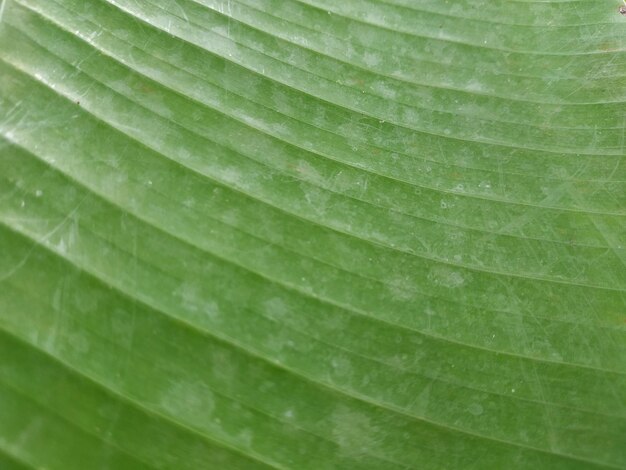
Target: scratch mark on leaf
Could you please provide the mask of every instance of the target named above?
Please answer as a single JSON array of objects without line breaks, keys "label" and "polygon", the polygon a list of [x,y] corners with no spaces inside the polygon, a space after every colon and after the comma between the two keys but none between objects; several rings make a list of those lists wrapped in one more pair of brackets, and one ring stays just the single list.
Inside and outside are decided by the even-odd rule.
[{"label": "scratch mark on leaf", "polygon": [[85,195],[75,208],[70,212],[55,226],[47,233],[43,235],[40,239],[33,242],[30,248],[22,260],[6,273],[0,275],[0,282],[3,282],[7,280],[20,270],[26,263],[37,246],[46,243],[50,237],[52,237],[59,229],[65,225],[65,223],[71,220],[87,198],[89,195]]},{"label": "scratch mark on leaf", "polygon": [[2,22],[3,16],[7,5],[9,0],[0,0],[0,23]]}]

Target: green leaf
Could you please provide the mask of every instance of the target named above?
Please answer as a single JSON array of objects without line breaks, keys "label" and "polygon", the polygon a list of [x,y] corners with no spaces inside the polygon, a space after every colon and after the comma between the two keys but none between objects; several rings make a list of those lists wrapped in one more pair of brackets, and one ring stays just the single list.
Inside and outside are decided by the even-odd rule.
[{"label": "green leaf", "polygon": [[619,14],[619,1],[385,0],[11,0],[3,2],[0,27],[0,468],[62,469],[375,469],[626,468],[626,18]]}]

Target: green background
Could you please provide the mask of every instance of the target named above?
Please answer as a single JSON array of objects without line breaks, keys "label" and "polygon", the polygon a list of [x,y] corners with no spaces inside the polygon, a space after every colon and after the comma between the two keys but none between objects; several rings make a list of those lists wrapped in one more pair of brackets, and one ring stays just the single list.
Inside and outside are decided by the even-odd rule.
[{"label": "green background", "polygon": [[421,0],[8,0],[0,22],[0,469],[377,469],[626,468],[626,23],[617,1]]}]

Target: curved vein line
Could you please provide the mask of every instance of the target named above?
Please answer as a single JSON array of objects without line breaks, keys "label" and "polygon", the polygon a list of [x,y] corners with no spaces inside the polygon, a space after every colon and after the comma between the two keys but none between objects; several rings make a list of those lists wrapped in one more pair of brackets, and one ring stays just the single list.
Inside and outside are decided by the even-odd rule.
[{"label": "curved vein line", "polygon": [[[315,225],[373,245],[381,247],[420,259],[427,260],[437,263],[491,275],[497,275],[526,280],[548,282],[563,285],[573,286],[617,292],[626,292],[626,289],[568,281],[534,275],[521,274],[491,269],[481,268],[421,254],[409,248],[403,248],[384,242],[368,238],[363,238],[357,235],[292,212],[275,205],[247,192],[243,189],[231,186],[226,182],[222,182],[226,186],[251,198],[261,202],[283,213]],[[182,167],[213,182],[221,182],[215,177],[199,171],[176,160],[155,149],[151,144],[145,143],[134,137],[126,131],[119,128],[90,111],[84,106],[80,106],[99,121],[132,140],[151,150],[156,154],[169,161],[177,163]],[[56,89],[49,88],[48,84],[36,79],[40,83],[50,90],[66,100],[74,101]],[[15,142],[5,134],[5,140]]]},{"label": "curved vein line", "polygon": [[[221,143],[198,132],[177,120],[171,119],[127,96],[117,91],[88,72],[78,69],[86,76],[107,89],[151,113],[177,125],[181,128],[220,147],[231,151],[282,175],[304,183],[321,188],[333,194],[377,208],[386,210],[409,218],[462,229],[468,231],[492,236],[525,240],[531,240],[567,246],[571,245],[570,241],[558,240],[539,237],[517,235],[501,231],[495,231],[437,219],[404,211],[399,208],[384,206],[359,197],[334,190],[323,182],[315,184],[283,169],[269,164],[235,148]],[[506,201],[494,198],[489,198],[471,193],[453,191],[415,184],[338,160],[326,153],[322,153],[314,149],[308,149],[249,123],[220,109],[212,107],[146,76],[129,67],[124,63],[111,58],[132,72],[136,73],[142,77],[162,86],[170,92],[210,110],[235,121],[243,126],[295,148],[305,153],[316,155],[323,159],[342,167],[350,168],[359,172],[393,182],[408,185],[415,188],[425,189],[456,196],[486,200],[493,202],[516,205],[529,205],[534,208],[542,208],[564,212],[589,213],[584,210],[535,205],[514,201]],[[611,248],[610,246],[581,243],[576,243],[577,247],[590,248],[594,249]],[[46,49],[52,55],[67,64],[71,65],[65,59]],[[31,77],[33,76],[18,67],[14,67]],[[591,212],[591,214],[606,215],[617,215],[611,214]],[[44,47],[39,42],[35,41],[39,46]],[[555,180],[560,182],[573,180]]]},{"label": "curved vein line", "polygon": [[[581,156],[598,156],[623,157],[622,153],[586,153],[567,148],[520,147],[507,142],[490,139],[479,140],[450,136],[429,131],[410,127],[406,124],[401,124],[385,116],[375,116],[347,105],[329,101],[301,88],[290,85],[275,78],[270,78],[275,82],[324,102],[344,109],[367,118],[382,120],[393,124],[399,128],[414,132],[462,142],[466,142],[489,145],[489,144],[516,149],[543,151]],[[269,78],[269,76],[263,74],[232,58],[227,58],[209,50],[202,46],[166,30],[139,15],[135,15],[133,11],[116,4],[117,0],[103,0],[140,22],[156,30],[174,37],[182,42],[190,44],[211,54],[220,56],[224,59],[250,71],[257,75]],[[321,79],[323,78],[289,63],[285,62],[241,44],[235,43],[240,47],[248,49],[254,53],[285,65]],[[224,39],[231,41],[228,37],[215,33],[211,33]],[[328,79],[322,79],[335,86],[337,84]],[[611,146],[603,150],[613,149]],[[356,91],[350,87],[343,87]]]},{"label": "curved vein line", "polygon": [[[8,330],[4,327],[0,327],[0,332],[4,332],[31,347],[41,353],[60,363],[72,372],[85,378],[106,391],[104,392],[113,395],[116,400],[118,396],[126,396],[113,384],[107,384],[81,370],[75,365],[69,363],[60,357],[51,353],[12,330]],[[293,421],[286,421],[277,416],[252,405],[249,403],[236,398],[220,391],[213,386],[203,382],[203,386],[210,390],[212,393],[261,415],[271,419],[281,425],[287,425],[313,437],[336,446],[341,446],[338,442],[311,431]],[[82,324],[79,320],[78,322],[84,330],[88,332],[102,341],[122,351],[130,353],[131,349],[127,348],[122,344],[114,342],[108,337],[103,336],[96,330]],[[72,264],[73,267],[96,282],[101,286],[110,287],[110,285],[106,284],[98,277],[87,271]],[[406,466],[406,464],[394,461],[374,453],[368,451],[366,454],[378,460],[385,461],[400,466]],[[154,413],[157,414],[166,421],[172,421],[175,426],[180,426],[180,422],[184,426],[196,430],[192,425],[187,425],[176,419],[171,419],[154,409]],[[128,405],[141,412],[152,411],[153,409],[148,404],[137,406],[132,402]],[[7,281],[17,290],[27,293],[34,298],[39,299],[38,295],[32,295],[32,292],[26,291],[20,286]],[[132,354],[143,359],[145,362],[150,362],[153,358],[132,350]],[[157,363],[154,368],[163,372],[173,372],[171,368],[164,367]],[[126,299],[131,299],[136,302],[136,299],[114,288],[117,294]],[[203,338],[207,337],[192,329],[191,333]],[[138,302],[154,312],[153,308],[141,301]],[[224,343],[220,338],[210,337],[220,343]],[[268,362],[273,363],[273,359],[267,358],[262,362]],[[196,433],[204,436],[204,432],[198,429]],[[53,256],[59,257],[53,251]],[[44,302],[39,302],[43,305],[47,306]],[[52,311],[59,311],[53,307]],[[169,313],[165,315],[169,318]],[[62,260],[67,263],[67,260]],[[228,448],[225,450],[232,450]]]},{"label": "curved vein line", "polygon": [[[606,51],[598,50],[582,52],[564,53],[542,51],[538,52],[530,50],[525,50],[487,46],[472,42],[464,42],[460,40],[440,38],[416,33],[412,31],[404,29],[394,29],[390,26],[371,22],[331,10],[333,14],[351,21],[363,24],[378,29],[389,31],[393,33],[399,33],[420,39],[428,39],[457,45],[506,53],[515,53],[523,55],[536,56],[546,56],[575,57],[607,54]],[[300,3],[303,3],[323,11],[329,8],[324,9],[313,4],[310,4],[301,0],[294,0]],[[620,50],[610,51],[612,52],[625,52],[626,50]]]},{"label": "curved vein line", "polygon": [[[493,396],[539,405],[549,406],[556,408],[576,411],[594,415],[615,418],[614,414],[609,415],[603,412],[563,404],[550,401],[532,399],[516,395],[515,396],[467,385],[444,379],[436,378],[425,373],[411,370],[344,347],[338,344],[330,343],[320,338],[316,338],[309,333],[281,323],[280,328],[286,328],[295,332],[309,337],[314,341],[318,342],[330,347],[344,351],[351,355],[379,364],[412,376],[421,377],[449,385],[453,388],[459,388],[486,393]],[[324,437],[290,421],[286,421],[273,414],[267,412],[248,403],[218,390],[211,385],[202,383],[216,395],[236,403],[265,416],[281,424],[291,426],[305,433],[330,443],[338,445],[338,442]],[[96,330],[84,325],[79,321],[83,329],[103,341],[122,351],[131,351],[122,344],[114,342],[110,338],[103,336]],[[76,268],[100,285],[106,287],[111,287],[94,274],[75,265],[52,250],[45,249],[51,254]],[[10,281],[7,282],[16,289],[28,294],[31,298],[40,299],[38,295],[26,290]],[[404,465],[396,461],[391,461],[374,453],[367,453],[372,457],[400,465]],[[137,300],[114,286],[114,290],[121,296],[127,299]],[[257,351],[258,355],[263,358],[263,362],[276,363],[271,357],[264,356],[262,351]],[[133,354],[147,361],[151,361],[150,357],[135,351]],[[169,369],[156,363],[155,367],[166,373]],[[190,323],[196,329],[203,331],[211,331]],[[1,329],[9,334],[17,337],[17,334],[12,331]],[[28,342],[32,347],[43,352],[36,344]],[[149,305],[140,300],[141,304],[153,310]],[[82,375],[81,371],[74,366],[70,367]],[[191,333],[204,337],[193,329]],[[616,416],[621,420],[626,419],[622,416]],[[38,302],[42,305],[48,306],[42,302]],[[59,311],[52,306],[53,311]],[[311,378],[312,382],[318,380]],[[230,338],[229,334],[224,337]],[[165,312],[166,317],[170,315]]]},{"label": "curved vein line", "polygon": [[[87,42],[83,36],[68,29],[57,21],[46,15],[39,10],[35,10],[29,6],[21,5],[25,8],[39,15],[47,21],[53,24],[57,27],[78,38],[83,42],[85,42],[97,50],[103,55],[111,58],[116,61],[125,65],[134,72],[139,73],[136,69],[121,59],[115,57],[112,53],[108,52],[101,48],[96,46],[93,42]],[[288,116],[297,121],[302,122],[310,126],[338,136],[343,137],[342,135],[306,122],[292,116],[271,108],[254,100],[233,91],[207,79],[210,77],[203,77],[196,74],[187,69],[183,70],[190,75],[208,83],[215,87],[233,94],[250,102],[254,103],[275,113]],[[170,67],[174,67],[172,64],[160,58],[149,53],[145,50],[121,38],[113,32],[109,30],[106,30],[108,34],[120,42],[127,44],[145,54]],[[229,61],[225,57],[218,54],[202,48],[181,38],[178,39],[189,44],[193,47],[202,49],[206,53],[224,60]],[[272,79],[264,75],[261,76],[272,81],[280,85],[308,95],[307,93]],[[413,158],[419,158],[425,161],[437,162],[437,160],[432,160],[409,154],[393,149],[394,153],[404,154]],[[451,163],[451,166],[462,168],[466,168],[484,171],[489,171],[489,169],[463,166]],[[78,16],[84,19],[84,21],[94,24],[94,23],[83,15],[77,12],[72,12],[73,15]],[[567,181],[579,181],[600,182],[604,182],[604,180],[586,180],[570,179]],[[556,153],[556,156],[562,156],[561,153],[550,150],[540,150],[545,153]],[[525,173],[509,172],[505,172],[505,174],[518,175],[526,175]],[[313,95],[309,95],[313,99],[317,101],[326,101]],[[369,143],[368,146],[375,148],[388,150]],[[331,106],[343,108],[343,106],[328,102]],[[608,155],[599,155],[605,157],[614,157],[618,154],[610,154]],[[438,136],[444,139],[455,139],[448,136]],[[164,32],[151,24],[149,26],[161,32]],[[256,71],[246,69],[256,75],[259,75]],[[613,128],[597,128],[600,129],[619,129],[619,127]],[[188,95],[178,92],[184,96],[191,99]],[[24,34],[37,42],[37,41],[27,34],[22,32]],[[486,145],[495,145],[488,143],[480,143]],[[611,182],[625,182],[623,181],[615,181],[611,180]],[[526,147],[513,147],[518,148],[526,149]],[[355,114],[361,114],[363,113],[357,112]],[[128,15],[132,17],[132,13]],[[155,79],[148,78],[153,81]],[[374,120],[378,118],[370,118]],[[598,103],[590,103],[593,104],[600,104]],[[56,0],[53,1],[58,4]],[[514,124],[516,122],[510,122]]]},{"label": "curved vein line", "polygon": [[[506,96],[445,86],[445,85],[412,81],[406,78],[392,76],[340,58],[336,56],[332,56],[318,49],[314,49],[293,41],[286,36],[279,36],[279,31],[275,34],[259,28],[254,24],[230,15],[204,3],[204,0],[186,0],[192,3],[210,10],[260,32],[265,33],[301,48],[318,54],[383,77],[414,85],[437,89],[449,90],[486,97],[490,97],[517,102],[539,104],[555,104],[549,102],[530,100],[517,97]],[[264,11],[243,1],[231,0],[231,3],[237,3],[248,9],[279,21],[287,23],[319,35],[345,42],[346,38],[336,35],[329,31],[314,28],[268,11]],[[400,53],[393,56],[398,57],[403,57],[409,60],[430,64],[451,66],[450,64]],[[502,76],[506,76],[544,80],[545,76],[523,74],[506,72],[501,74],[496,68],[490,72]],[[370,44],[358,44],[361,48],[387,54],[389,52],[375,47]],[[617,79],[625,78],[625,75],[603,76],[603,78]],[[176,12],[163,9],[172,15],[181,18]],[[466,67],[458,69],[467,72],[472,70]],[[567,76],[566,80],[579,78],[575,76]],[[150,0],[145,0],[156,7],[159,7]],[[557,129],[575,129],[577,128],[559,127]],[[562,103],[571,106],[576,106],[570,103]],[[433,109],[431,108],[422,108],[416,107],[416,109]],[[499,121],[514,123],[516,121]],[[585,103],[589,105],[601,103]],[[390,98],[389,101],[399,102]],[[519,121],[515,123],[524,123],[524,121]],[[323,10],[313,7],[317,10]]]},{"label": "curved vein line", "polygon": [[[81,34],[77,35],[53,19],[38,11],[25,7],[67,33],[72,35],[86,45],[90,46],[104,56],[127,68],[131,72],[161,86],[166,89],[207,109],[212,110],[229,117],[244,125],[304,151],[372,175],[409,185],[412,187],[421,188],[462,197],[472,197],[502,203],[524,205],[530,204],[521,202],[483,196],[466,192],[462,193],[444,189],[421,185],[389,175],[378,173],[374,171],[338,160],[326,153],[322,153],[316,149],[305,148],[285,139],[253,125],[221,109],[212,106],[149,76],[128,64],[124,59],[116,57],[113,53],[87,41]],[[184,68],[186,74],[224,92],[238,97],[271,112],[288,118],[305,125],[336,136],[345,140],[345,136],[329,129],[323,128],[267,106],[250,98],[198,75]],[[616,183],[625,183],[626,180],[589,179],[589,180],[573,178],[559,179],[555,177],[531,175],[526,173],[494,170],[445,162],[446,166],[471,170],[479,172],[521,176],[527,178],[538,178],[550,181],[565,182]],[[400,150],[382,147],[367,142],[366,147],[402,155],[409,158],[441,165],[445,164],[437,160],[406,153]],[[174,65],[120,38],[112,32],[107,30],[109,35],[163,64],[168,67],[174,67]],[[73,67],[66,59],[53,52],[31,35],[20,30],[16,30],[52,55]],[[109,85],[95,78],[89,73],[78,67],[81,72],[106,87],[113,90]],[[545,206],[532,206],[556,210],[569,211],[573,209]],[[138,103],[133,99],[126,97],[130,102]],[[84,20],[92,24],[89,19]]]},{"label": "curved vein line", "polygon": [[[104,203],[112,206],[122,213],[132,213],[140,222],[180,241],[186,244],[226,263],[248,271],[282,287],[291,287],[289,285],[256,271],[228,258],[219,257],[215,252],[196,244],[192,239],[184,238],[141,216],[79,180],[72,175],[44,160],[18,143],[12,144],[35,158],[40,162],[62,175],[84,191],[95,196]],[[354,276],[388,287],[391,285],[376,278],[352,271],[319,258],[273,242],[207,214],[201,214],[205,217],[238,232],[284,251],[292,253]],[[480,304],[466,303],[448,299],[424,292],[411,287],[410,291],[420,296],[475,309],[480,309],[496,313],[513,314],[522,318],[530,317],[525,314],[502,309],[486,308]],[[498,354],[512,354],[518,357],[534,360],[532,356],[521,355],[460,342],[391,322],[387,324],[411,330],[425,336],[452,342],[469,347],[480,349]],[[572,326],[588,327],[590,325],[561,319],[556,319],[539,315],[531,315],[531,319],[540,319]],[[586,367],[609,373],[621,374],[621,372],[582,364],[559,361],[544,360],[550,363]],[[299,294],[309,297],[324,303],[326,299],[299,289],[295,286]],[[169,195],[155,189],[151,190],[169,200]],[[329,299],[330,304],[345,309],[351,307],[346,307]],[[156,268],[164,274],[169,274],[144,259],[147,264]],[[600,329],[611,329],[605,325],[594,325]],[[221,183],[216,183],[220,186],[227,189],[232,189]],[[26,260],[23,260],[16,270],[25,264]],[[365,314],[369,318],[379,319],[378,317]],[[133,254],[117,247],[131,256]],[[101,237],[87,229],[100,239]],[[116,169],[107,164],[103,163],[110,168]],[[11,277],[7,275],[3,279]],[[139,180],[129,178],[133,181]]]},{"label": "curved vein line", "polygon": [[[445,265],[491,275],[497,275],[526,280],[548,282],[562,285],[573,286],[617,292],[626,292],[626,289],[582,283],[542,276],[514,273],[500,270],[488,269],[442,259],[417,252],[410,248],[400,247],[378,240],[363,237],[336,227],[331,226],[280,207],[246,191],[242,188],[231,186],[226,182],[222,182],[229,188],[261,202],[283,213],[315,225],[373,245],[378,246],[407,255]],[[140,144],[166,160],[177,163],[182,167],[213,182],[221,182],[216,176],[212,176],[186,165],[156,149],[152,144],[145,143],[132,135],[96,114],[85,106],[80,107],[96,119],[127,138]],[[60,92],[56,86],[53,90],[47,83],[35,77],[34,80],[42,84],[48,89],[63,99],[70,101],[75,101]],[[12,67],[21,71],[18,67],[1,59]],[[5,134],[5,139],[11,142],[15,141]],[[21,72],[26,75],[32,78],[27,72]]]},{"label": "curved vein line", "polygon": [[[375,76],[381,77],[390,81],[413,86],[452,91],[487,98],[492,98],[516,103],[539,104],[580,107],[590,103],[549,102],[509,97],[497,94],[473,91],[441,85],[426,84],[412,81],[406,78],[389,75],[366,67],[322,52],[258,28],[254,25],[228,15],[218,10],[205,5],[196,0],[188,0],[199,6],[220,16],[236,22],[243,26],[308,52],[332,60]],[[176,13],[164,8],[150,0],[141,0],[153,7],[194,26],[210,34],[214,34],[284,64],[287,64],[283,60],[272,56],[267,53],[235,41],[230,37],[211,30],[198,23],[192,22]],[[438,113],[454,117],[472,118],[472,115],[422,106],[417,106],[397,99],[385,98],[368,90],[367,94],[373,97],[390,102],[396,103],[410,109]],[[542,132],[543,126],[539,124],[530,124],[525,121],[511,121],[503,119],[496,120],[480,115],[481,120],[498,124],[503,123],[515,125]],[[329,77],[318,75],[314,72],[296,65],[288,64],[301,71],[332,82]],[[596,128],[584,127],[580,128],[561,126],[554,126],[549,129],[566,130],[585,130],[589,131]],[[356,92],[363,90],[345,83],[340,85]],[[597,130],[620,130],[621,126],[597,128]],[[523,75],[511,74],[500,74],[515,77],[524,77]],[[602,102],[594,103],[593,106],[607,104]],[[438,65],[449,65],[441,63],[434,62]],[[619,77],[602,77],[605,78],[623,78]],[[433,62],[422,60],[428,63]]]},{"label": "curved vein line", "polygon": [[[114,399],[131,407],[139,412],[169,423],[174,426],[182,429],[186,433],[198,436],[202,440],[234,454],[242,456],[246,459],[253,460],[265,466],[279,470],[288,470],[283,467],[263,460],[261,456],[251,451],[248,455],[248,450],[241,449],[227,442],[206,433],[172,417],[163,414],[156,410],[109,386],[76,368],[57,356],[52,354],[2,326],[0,332],[10,336],[17,341],[45,356],[51,361],[58,363],[67,370],[96,386]],[[14,389],[23,396],[31,400],[39,406],[52,412],[66,422],[94,437],[117,448],[119,447],[103,437],[91,433],[81,426],[59,414],[47,406],[42,405],[28,394],[8,384],[4,381],[0,381],[8,388]],[[150,467],[155,467],[146,463]],[[136,459],[144,463],[144,461]]]},{"label": "curved vein line", "polygon": [[[115,443],[101,435],[94,433],[84,426],[78,424],[74,421],[61,414],[55,409],[49,406],[45,405],[23,390],[4,380],[0,379],[1,386],[14,392],[34,404],[39,408],[47,411],[58,419],[81,433],[98,441],[114,449],[126,457],[131,461],[136,461],[148,468],[157,469],[154,465],[149,463],[135,454],[132,454]],[[7,333],[15,338],[22,339],[7,330],[2,325],[0,332]],[[43,351],[28,343],[27,344],[39,351]],[[42,469],[40,467],[33,467],[34,468]]]},{"label": "curved vein line", "polygon": [[[422,331],[406,325],[399,324],[371,314],[361,309],[303,289],[298,286],[285,281],[280,281],[265,274],[198,245],[184,238],[157,225],[151,221],[133,211],[127,211],[121,206],[92,189],[85,186],[71,177],[67,177],[78,185],[122,212],[132,214],[134,218],[157,231],[183,244],[206,254],[210,257],[223,263],[245,271],[267,282],[296,293],[300,296],[340,309],[354,316],[363,318],[428,338],[442,341],[454,345],[525,360],[555,365],[562,365],[576,368],[580,368],[609,374],[622,375],[626,376],[626,373],[594,366],[534,357],[508,351],[495,350],[481,346],[465,343],[449,338]],[[38,243],[44,242],[47,249],[83,271],[88,272],[73,261],[58,253],[51,247],[47,247],[48,239],[41,239]],[[173,278],[178,279],[154,264],[141,258],[145,264],[152,267],[161,273]],[[14,229],[8,220],[3,220],[0,224],[7,226],[11,230],[27,238],[32,239],[29,235],[23,234],[19,229]],[[87,230],[95,237],[102,240],[107,244],[111,245],[112,243],[91,230]],[[118,245],[114,244],[118,250],[125,253],[133,258],[134,255]],[[97,280],[101,278],[94,274]]]},{"label": "curved vein line", "polygon": [[[518,443],[476,433],[433,421],[428,418],[409,413],[395,405],[379,401],[355,391],[349,391],[323,382],[319,382],[296,370],[275,361],[269,360],[233,339],[214,332],[202,329],[182,318],[173,316],[155,305],[151,305],[148,301],[133,296],[125,292],[121,288],[102,279],[103,282],[112,288],[118,290],[127,297],[144,304],[154,311],[189,329],[195,330],[199,334],[206,337],[216,339],[267,365],[297,377],[304,381],[320,388],[325,389],[348,398],[402,417],[410,420],[424,423],[451,432],[461,434],[491,442],[496,442],[508,446],[556,456],[575,461],[605,465],[611,468],[618,468],[605,463],[584,458]],[[86,270],[47,245],[41,245],[54,254],[65,260],[84,272]],[[2,225],[12,232],[35,241],[31,236],[0,221],[0,225]]]},{"label": "curved vein line", "polygon": [[[544,28],[548,29],[561,28],[569,28],[595,26],[606,26],[615,25],[614,22],[577,23],[571,24],[557,24],[553,25],[547,24],[516,23],[512,22],[494,21],[481,17],[469,17],[465,16],[464,20],[468,19],[482,23],[506,26],[511,26],[535,28],[539,29]],[[446,18],[454,19],[458,18],[458,16],[447,14],[440,11],[417,8],[413,5],[408,5],[401,3],[397,3],[393,1],[383,0],[377,0],[372,3],[379,3],[383,5],[388,5],[421,13],[429,13],[435,15],[442,16]],[[519,2],[516,0],[509,0],[513,3],[520,3],[524,4],[533,3],[549,3],[547,2],[531,2],[525,1]],[[577,3],[570,0],[569,3]],[[301,2],[307,5],[310,5],[306,2]]]}]

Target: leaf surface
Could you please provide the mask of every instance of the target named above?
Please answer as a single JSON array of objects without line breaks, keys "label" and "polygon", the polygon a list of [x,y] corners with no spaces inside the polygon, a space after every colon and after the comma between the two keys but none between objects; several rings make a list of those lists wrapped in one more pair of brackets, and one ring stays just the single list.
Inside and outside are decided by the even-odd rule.
[{"label": "leaf surface", "polygon": [[8,0],[0,12],[0,468],[189,469],[626,468],[626,23],[614,1],[535,2],[531,1],[289,0]]}]

